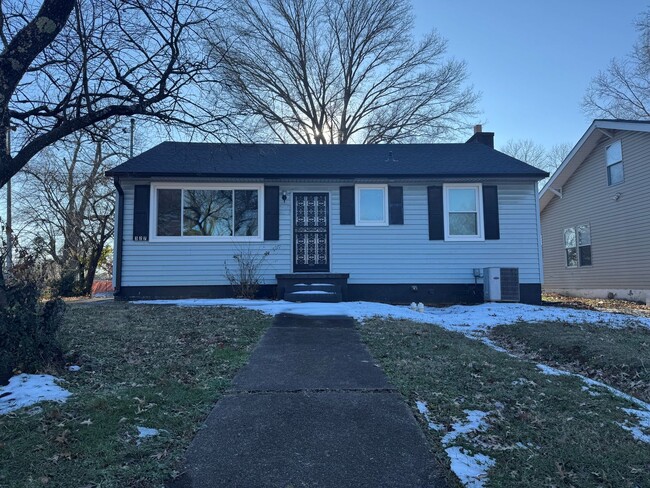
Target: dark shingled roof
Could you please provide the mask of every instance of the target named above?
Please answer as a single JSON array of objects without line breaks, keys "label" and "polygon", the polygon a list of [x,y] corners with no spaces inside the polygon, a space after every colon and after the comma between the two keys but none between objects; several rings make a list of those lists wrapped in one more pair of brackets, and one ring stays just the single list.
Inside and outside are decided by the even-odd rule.
[{"label": "dark shingled roof", "polygon": [[157,177],[193,176],[208,177],[289,178],[303,177],[312,178],[347,178],[370,177],[405,178],[458,177],[494,177],[543,179],[547,173],[480,143],[362,145],[230,144],[204,143],[164,142],[116,167],[107,172],[107,176]]}]

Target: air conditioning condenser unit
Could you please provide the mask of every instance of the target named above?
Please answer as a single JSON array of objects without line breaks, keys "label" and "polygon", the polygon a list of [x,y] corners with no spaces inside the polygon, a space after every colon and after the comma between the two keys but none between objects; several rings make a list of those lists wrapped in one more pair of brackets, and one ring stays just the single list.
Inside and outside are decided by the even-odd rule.
[{"label": "air conditioning condenser unit", "polygon": [[484,269],[483,277],[484,287],[484,302],[519,302],[520,298],[519,275],[518,268],[506,268],[490,267]]}]

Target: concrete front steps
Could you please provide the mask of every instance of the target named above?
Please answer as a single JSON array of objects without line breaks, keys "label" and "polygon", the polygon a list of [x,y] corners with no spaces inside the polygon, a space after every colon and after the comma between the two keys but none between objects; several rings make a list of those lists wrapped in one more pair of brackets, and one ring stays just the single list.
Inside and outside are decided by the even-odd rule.
[{"label": "concrete front steps", "polygon": [[332,273],[298,273],[292,274],[275,275],[278,282],[278,296],[288,301],[305,303],[310,302],[333,303],[341,302],[344,298],[344,295],[347,284],[348,274]]}]

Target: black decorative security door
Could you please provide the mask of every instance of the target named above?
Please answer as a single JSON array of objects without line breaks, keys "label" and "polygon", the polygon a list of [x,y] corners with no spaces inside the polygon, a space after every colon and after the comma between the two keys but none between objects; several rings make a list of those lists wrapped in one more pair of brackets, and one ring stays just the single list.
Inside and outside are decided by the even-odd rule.
[{"label": "black decorative security door", "polygon": [[327,193],[293,193],[294,205],[294,271],[299,272],[311,271],[325,272],[329,271],[329,206]]}]

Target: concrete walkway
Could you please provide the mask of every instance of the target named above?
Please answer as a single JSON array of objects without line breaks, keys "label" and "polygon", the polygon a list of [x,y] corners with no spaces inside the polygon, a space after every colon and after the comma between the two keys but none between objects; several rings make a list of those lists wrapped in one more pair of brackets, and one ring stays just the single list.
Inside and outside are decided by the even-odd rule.
[{"label": "concrete walkway", "polygon": [[360,340],[352,319],[345,317],[308,317],[280,314],[253,352],[249,363],[235,378],[232,391],[219,401],[188,450],[185,473],[171,485],[175,488],[206,487],[432,487],[445,486],[421,431],[409,408],[395,391]]}]

